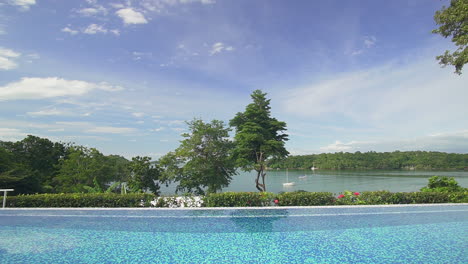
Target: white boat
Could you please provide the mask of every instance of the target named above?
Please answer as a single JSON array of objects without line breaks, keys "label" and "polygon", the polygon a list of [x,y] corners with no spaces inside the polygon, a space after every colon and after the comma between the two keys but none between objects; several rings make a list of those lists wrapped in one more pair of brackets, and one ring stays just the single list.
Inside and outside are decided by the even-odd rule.
[{"label": "white boat", "polygon": [[316,169],[319,169],[314,166],[312,166],[311,169],[313,171],[318,170]]},{"label": "white boat", "polygon": [[288,169],[286,170],[287,182],[283,183],[283,186],[293,186],[296,184],[293,182],[289,182],[288,171]]}]

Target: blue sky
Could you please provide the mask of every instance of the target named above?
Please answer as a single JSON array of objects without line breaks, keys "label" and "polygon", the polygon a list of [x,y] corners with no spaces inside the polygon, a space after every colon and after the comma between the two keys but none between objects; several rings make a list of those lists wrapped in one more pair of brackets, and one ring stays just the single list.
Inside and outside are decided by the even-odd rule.
[{"label": "blue sky", "polygon": [[72,1],[50,0],[1,0],[0,8],[0,140],[20,140],[28,134],[97,148],[107,154],[117,154],[126,156],[147,155],[156,158],[176,148],[186,127],[184,122],[193,118],[229,120],[250,102],[250,92],[261,88],[271,99],[273,116],[287,123],[290,140],[286,145],[291,154],[304,154],[343,151],[361,151],[428,150],[467,153],[468,149],[468,82],[467,73],[457,76],[452,68],[440,68],[434,57],[453,47],[450,40],[430,33],[436,26],[432,14],[450,1],[394,1],[372,0],[368,1],[192,0],[154,0],[126,1],[80,0]]}]

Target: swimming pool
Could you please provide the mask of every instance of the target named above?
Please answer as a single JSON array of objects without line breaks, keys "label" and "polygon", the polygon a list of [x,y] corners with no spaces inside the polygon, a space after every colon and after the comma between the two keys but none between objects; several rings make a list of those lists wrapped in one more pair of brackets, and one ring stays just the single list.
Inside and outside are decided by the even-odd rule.
[{"label": "swimming pool", "polygon": [[452,205],[423,205],[361,206],[249,209],[232,208],[220,209],[11,209],[0,210],[0,263],[432,263],[468,263],[468,204]]}]

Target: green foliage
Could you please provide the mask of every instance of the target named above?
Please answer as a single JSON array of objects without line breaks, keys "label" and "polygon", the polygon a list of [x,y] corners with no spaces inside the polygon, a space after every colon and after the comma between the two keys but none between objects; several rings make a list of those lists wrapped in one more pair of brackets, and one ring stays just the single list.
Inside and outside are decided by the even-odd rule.
[{"label": "green foliage", "polygon": [[[5,165],[0,165],[0,178],[2,173],[5,173],[7,168],[14,170],[7,174],[14,174],[23,179],[16,181],[19,185],[18,187],[13,186],[12,188],[20,190],[29,190],[26,192],[35,192],[50,191],[53,179],[57,172],[57,166],[60,159],[66,156],[68,150],[67,146],[61,143],[54,143],[47,139],[29,135],[21,141],[13,142],[0,142],[0,164],[6,161]],[[27,173],[24,175],[18,175],[19,170]]]},{"label": "green foliage", "polygon": [[[382,204],[386,204],[393,203],[392,200],[392,196],[395,194],[388,191],[382,190],[384,191],[366,191],[361,193],[359,198],[364,204],[368,204],[373,205],[373,204],[377,205]],[[399,193],[394,193],[397,194]]]},{"label": "green foliage", "polygon": [[138,207],[149,206],[151,201],[156,197],[150,194],[130,194],[122,195],[110,193],[93,193],[89,194],[77,193],[72,194],[42,194],[30,195],[8,196],[7,199],[7,206],[10,207]]},{"label": "green foliage", "polygon": [[450,65],[455,66],[455,73],[460,74],[464,65],[468,62],[468,0],[450,0],[450,7],[444,7],[435,13],[434,19],[439,28],[432,31],[434,33],[439,34],[446,38],[451,36],[451,40],[458,48],[452,53],[447,50],[444,54],[436,57],[439,60],[440,64],[445,66]]},{"label": "green foliage", "polygon": [[128,186],[131,192],[151,192],[158,195],[160,187],[159,183],[161,172],[159,166],[151,163],[151,157],[140,157],[138,156],[133,158],[129,165],[130,176],[128,180]]},{"label": "green foliage", "polygon": [[341,205],[364,204],[365,204],[365,202],[361,200],[359,192],[348,191],[344,191],[343,193],[338,196],[336,200],[336,204]]},{"label": "green foliage", "polygon": [[0,174],[0,187],[3,188],[14,189],[13,194],[28,194],[40,192],[42,189],[39,179],[40,179],[36,172],[31,171],[30,169],[22,166],[17,167]]},{"label": "green foliage", "polygon": [[333,205],[335,201],[335,198],[332,193],[328,192],[288,192],[277,195],[278,206],[314,206],[329,205]]},{"label": "green foliage", "polygon": [[309,155],[295,156],[291,156],[281,160],[273,159],[268,162],[268,167],[273,169],[278,168],[287,169],[285,168],[308,169],[314,166],[320,169],[331,169],[335,170],[348,169],[436,169],[463,169],[468,166],[468,154],[461,154],[437,152],[415,151],[402,152],[398,151],[392,152],[385,152],[381,153],[372,151],[363,153],[358,151],[354,153],[341,152],[335,153],[326,153]]},{"label": "green foliage", "polygon": [[105,183],[113,180],[117,169],[109,163],[107,157],[94,148],[89,149],[84,147],[71,147],[67,158],[60,160],[60,168],[57,175],[54,180],[56,186],[55,190],[58,192],[83,192],[86,190],[85,186],[91,186],[98,181],[100,189],[105,189]]},{"label": "green foliage", "polygon": [[424,192],[455,192],[462,191],[466,188],[461,187],[458,183],[453,177],[448,177],[444,176],[442,177],[438,176],[434,176],[430,178],[429,177],[429,182],[427,186],[422,188],[421,191]]},{"label": "green foliage", "polygon": [[[286,131],[286,123],[279,121],[275,118],[271,117],[270,104],[270,100],[265,98],[267,94],[259,90],[255,90],[251,96],[253,102],[247,106],[244,112],[240,112],[230,121],[230,125],[236,129],[235,142],[235,155],[237,165],[246,171],[257,170],[256,187],[259,191],[266,191],[265,180],[266,173],[264,171],[266,167],[266,161],[270,158],[281,159],[289,154],[284,145],[288,139],[288,135],[281,132]],[[263,181],[260,183],[260,176]]]},{"label": "green foliage", "polygon": [[265,192],[260,193],[246,192],[225,192],[223,193],[212,193],[207,195],[204,200],[204,206],[209,207],[248,207],[267,206],[271,205],[272,201],[274,197],[274,194]]},{"label": "green foliage", "polygon": [[232,154],[233,143],[228,139],[230,129],[224,127],[223,121],[214,120],[209,123],[205,123],[201,120],[196,119],[188,123],[190,132],[182,135],[185,139],[181,141],[180,146],[173,152],[169,153],[160,159],[160,163],[164,170],[164,178],[171,181],[175,181],[179,183],[175,191],[189,192],[197,194],[204,194],[207,187],[207,193],[214,193],[229,185],[233,175],[237,174],[234,161]]},{"label": "green foliage", "polygon": [[393,193],[386,191],[376,191],[372,192],[362,192],[360,196],[360,204],[366,204],[370,205],[377,204],[415,204],[438,203],[463,203],[468,201],[467,191],[461,192],[444,193],[442,192],[399,192]]}]

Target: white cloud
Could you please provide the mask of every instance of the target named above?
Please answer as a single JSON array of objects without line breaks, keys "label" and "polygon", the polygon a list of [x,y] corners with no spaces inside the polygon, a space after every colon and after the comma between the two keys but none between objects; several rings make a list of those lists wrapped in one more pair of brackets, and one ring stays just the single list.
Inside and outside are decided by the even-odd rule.
[{"label": "white cloud", "polygon": [[[199,3],[207,5],[210,4],[215,4],[216,2],[216,0],[179,0],[179,3],[184,4],[195,3]],[[177,1],[178,0],[174,1],[177,2]]]},{"label": "white cloud", "polygon": [[76,11],[79,14],[83,16],[88,16],[86,17],[92,16],[101,15],[99,14],[106,15],[107,13],[107,9],[106,9],[102,6],[97,5],[92,7],[80,9]]},{"label": "white cloud", "polygon": [[0,138],[13,137],[22,137],[26,136],[26,133],[23,133],[21,130],[13,128],[1,128],[0,126]]},{"label": "white cloud", "polygon": [[348,152],[352,150],[355,145],[359,143],[360,142],[355,141],[347,142],[349,143],[344,143],[338,140],[333,143],[324,147],[320,147],[320,151],[323,152]]},{"label": "white cloud", "polygon": [[468,107],[466,107],[466,98],[468,98],[468,91],[465,86],[468,81],[467,76],[455,76],[448,70],[442,69],[431,59],[424,59],[410,64],[392,63],[364,70],[335,75],[327,79],[294,89],[287,89],[288,93],[282,93],[278,98],[281,102],[283,110],[296,116],[311,117],[315,118],[326,115],[333,119],[333,115],[338,115],[346,120],[363,124],[371,128],[375,127],[392,129],[398,131],[404,131],[400,128],[419,130],[432,128],[437,125],[463,124],[468,125],[465,118],[468,114]]},{"label": "white cloud", "polygon": [[352,141],[345,143],[338,141],[329,145],[320,148],[320,152],[354,152],[359,151],[363,152],[370,151],[376,151],[380,152],[401,150],[399,151],[412,151],[416,150],[429,151],[437,151],[454,153],[465,153],[468,146],[468,130],[462,130],[460,131],[440,133],[412,138],[384,139],[368,141]]},{"label": "white cloud", "polygon": [[111,31],[110,29],[110,32],[117,36],[121,35],[120,34],[120,30],[116,29],[112,29]]},{"label": "white cloud", "polygon": [[210,56],[211,56],[224,51],[232,51],[235,49],[231,46],[225,46],[225,44],[221,42],[218,42],[213,44],[210,51],[209,50]]},{"label": "white cloud", "polygon": [[55,109],[57,108],[53,108],[51,109],[47,109],[34,112],[27,112],[27,115],[34,116],[55,116],[66,115],[70,114],[70,113],[59,110]]},{"label": "white cloud", "polygon": [[77,80],[68,80],[56,77],[42,78],[37,78],[23,77],[20,81],[8,83],[4,86],[0,86],[0,101],[8,100],[31,99],[38,99],[58,97],[69,96],[80,96],[88,93],[94,90],[115,91],[123,90],[123,88],[119,86],[113,86],[105,82],[95,83]]},{"label": "white cloud", "polygon": [[361,50],[356,50],[352,52],[351,53],[352,57],[353,56],[359,55],[363,53],[363,52],[362,48]]},{"label": "white cloud", "polygon": [[131,114],[134,116],[140,118],[144,116],[146,114],[141,112],[140,112],[136,112]]},{"label": "white cloud", "polygon": [[20,7],[22,10],[26,11],[30,9],[30,6],[37,4],[35,0],[8,0],[8,3],[12,5]]},{"label": "white cloud", "polygon": [[8,58],[2,57],[0,57],[0,70],[9,70],[14,69],[18,67],[17,63],[12,60]]},{"label": "white cloud", "polygon": [[110,6],[116,9],[120,9],[125,8],[125,5],[118,3],[113,3],[109,4]]},{"label": "white cloud", "polygon": [[63,28],[61,31],[64,32],[71,34],[71,35],[75,35],[79,33],[79,32],[78,30],[74,30],[68,27]]},{"label": "white cloud", "polygon": [[83,33],[88,34],[93,34],[102,33],[106,34],[108,31],[107,29],[100,25],[94,24],[90,24],[83,32]]},{"label": "white cloud", "polygon": [[377,41],[376,37],[374,36],[368,36],[364,37],[364,45],[368,48],[372,48],[370,47],[374,46]]},{"label": "white cloud", "polygon": [[21,53],[16,52],[10,49],[8,49],[0,47],[0,70],[9,70],[17,68],[18,66],[14,59],[15,59],[21,56]]},{"label": "white cloud", "polygon": [[162,131],[166,129],[165,127],[158,127],[160,128],[151,129],[150,131],[154,132],[158,132]]},{"label": "white cloud", "polygon": [[5,57],[16,58],[22,55],[21,54],[21,53],[16,52],[10,49],[8,49],[0,47],[0,56]]},{"label": "white cloud", "polygon": [[144,24],[148,23],[148,22],[142,13],[139,12],[134,10],[131,8],[126,8],[116,11],[116,13],[121,19],[122,19],[125,24]]},{"label": "white cloud", "polygon": [[103,126],[99,126],[87,130],[84,132],[89,133],[98,133],[117,134],[126,134],[136,132],[136,129],[134,128],[121,127]]}]

